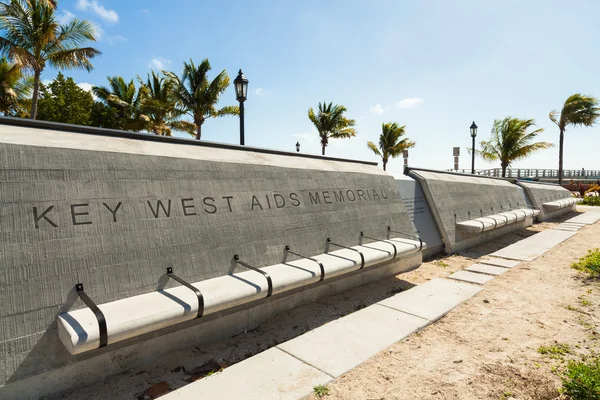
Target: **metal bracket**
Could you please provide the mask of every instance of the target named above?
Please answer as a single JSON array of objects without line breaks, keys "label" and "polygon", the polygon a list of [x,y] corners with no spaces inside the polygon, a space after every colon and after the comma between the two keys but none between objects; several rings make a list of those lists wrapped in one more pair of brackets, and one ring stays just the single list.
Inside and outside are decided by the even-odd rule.
[{"label": "metal bracket", "polygon": [[391,230],[391,226],[388,226],[388,238],[389,240],[390,233],[394,233],[406,235],[414,238],[418,239],[420,243],[419,252],[421,252],[423,247],[423,243],[422,239],[418,236],[403,232],[395,231]]},{"label": "metal bracket", "polygon": [[353,248],[341,245],[331,242],[331,238],[327,238],[327,243],[334,246],[338,247],[343,248],[357,252],[360,255],[361,259],[361,267],[358,269],[363,269],[365,265],[365,261],[363,253]]},{"label": "metal bracket", "polygon": [[240,260],[238,255],[234,255],[234,260],[236,263],[241,265],[249,269],[257,272],[265,276],[266,279],[268,284],[268,293],[266,297],[270,297],[272,294],[273,290],[273,286],[271,277],[264,271],[260,269],[250,265]]},{"label": "metal bracket", "polygon": [[79,283],[75,285],[76,292],[78,295],[92,312],[94,313],[98,322],[99,332],[99,348],[106,347],[108,342],[107,325],[105,317],[103,313],[84,291],[84,287],[82,283]]},{"label": "metal bracket", "polygon": [[374,238],[364,235],[364,231],[363,233],[361,230],[360,235],[362,239],[363,237],[374,241],[381,241],[389,244],[393,246],[394,252],[393,259],[395,259],[397,255],[397,250],[396,245],[391,242],[387,240],[378,239]]},{"label": "metal bracket", "polygon": [[317,260],[313,258],[304,256],[294,252],[290,250],[290,246],[286,245],[285,248],[286,252],[297,256],[303,258],[316,262],[319,265],[321,273],[321,276],[319,281],[323,281],[325,277],[325,272],[323,264]]},{"label": "metal bracket", "polygon": [[175,280],[185,286],[191,290],[196,294],[198,301],[198,308],[197,315],[195,319],[201,318],[204,312],[204,301],[203,296],[200,290],[181,278],[174,274],[172,267],[167,267],[167,276]]}]

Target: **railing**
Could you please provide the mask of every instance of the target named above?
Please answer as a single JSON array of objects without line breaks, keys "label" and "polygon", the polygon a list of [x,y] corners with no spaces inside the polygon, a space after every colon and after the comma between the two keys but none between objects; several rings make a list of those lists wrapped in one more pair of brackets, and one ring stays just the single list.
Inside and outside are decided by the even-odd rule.
[{"label": "railing", "polygon": [[[505,177],[508,178],[536,178],[542,180],[546,179],[551,180],[558,180],[558,169],[507,169]],[[600,179],[600,170],[563,170],[563,179],[590,180],[596,180]],[[502,168],[494,168],[490,169],[476,170],[475,172],[477,175],[493,177],[502,177]],[[470,174],[472,170],[468,169],[461,169],[457,170],[447,170],[449,171]]]}]

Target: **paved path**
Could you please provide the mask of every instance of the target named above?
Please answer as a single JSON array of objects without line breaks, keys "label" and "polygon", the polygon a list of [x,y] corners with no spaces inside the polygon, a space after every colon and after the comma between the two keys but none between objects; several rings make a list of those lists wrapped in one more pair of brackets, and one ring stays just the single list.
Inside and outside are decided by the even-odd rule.
[{"label": "paved path", "polygon": [[522,261],[530,261],[572,236],[582,227],[600,220],[600,212],[588,212],[559,225],[556,229],[546,230],[493,253],[490,258],[468,267],[466,271],[457,271],[446,279],[436,278],[358,311],[333,321],[236,364],[215,375],[197,381],[162,397],[167,400],[189,400],[203,398],[226,400],[301,399],[313,391],[314,386],[324,385],[414,332],[436,321],[460,304],[483,290],[482,285],[514,267]]}]

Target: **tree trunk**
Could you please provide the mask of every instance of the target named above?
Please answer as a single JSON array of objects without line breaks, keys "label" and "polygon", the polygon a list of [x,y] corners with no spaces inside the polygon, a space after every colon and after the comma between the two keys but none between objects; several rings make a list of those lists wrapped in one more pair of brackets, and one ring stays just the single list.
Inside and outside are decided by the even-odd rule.
[{"label": "tree trunk", "polygon": [[503,174],[501,175],[504,179],[506,176],[506,170],[508,165],[504,163],[501,163],[502,173]]},{"label": "tree trunk", "polygon": [[36,119],[39,91],[40,77],[41,73],[39,71],[35,71],[34,76],[34,84],[31,109],[30,115],[30,119]]},{"label": "tree trunk", "polygon": [[383,170],[386,171],[386,167],[388,160],[385,158],[383,158],[382,161],[383,166]]},{"label": "tree trunk", "polygon": [[201,131],[202,123],[197,123],[197,129],[196,136],[196,140],[201,140]]},{"label": "tree trunk", "polygon": [[559,159],[558,180],[558,184],[562,186],[563,170],[563,156],[564,136],[564,128],[560,128],[559,150]]},{"label": "tree trunk", "polygon": [[323,157],[325,154],[325,149],[327,145],[327,137],[325,136],[321,136],[322,152]]}]

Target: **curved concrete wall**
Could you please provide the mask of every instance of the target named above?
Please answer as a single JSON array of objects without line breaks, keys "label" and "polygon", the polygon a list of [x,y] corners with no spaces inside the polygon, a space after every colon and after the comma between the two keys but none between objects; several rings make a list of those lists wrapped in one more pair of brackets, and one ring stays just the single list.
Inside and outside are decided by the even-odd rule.
[{"label": "curved concrete wall", "polygon": [[[539,221],[544,221],[563,214],[576,210],[576,203],[563,207],[555,207],[549,206],[549,203],[565,199],[570,199],[573,197],[571,192],[559,185],[544,183],[524,181],[518,181],[517,185],[523,187],[528,197],[536,209],[540,210]],[[543,205],[547,203],[547,207]]]},{"label": "curved concrete wall", "polygon": [[393,174],[401,197],[404,203],[405,208],[420,237],[427,243],[427,247],[423,252],[424,260],[444,251],[444,245],[441,236],[436,225],[429,206],[426,200],[419,182],[408,176],[401,174]]},{"label": "curved concrete wall", "polygon": [[466,221],[518,209],[531,207],[522,188],[506,180],[502,179],[413,168],[409,168],[407,174],[419,182],[426,198],[439,231],[443,238],[446,253],[451,253],[489,240],[533,223],[533,215],[528,215],[525,219],[482,233],[473,233],[457,230],[457,222]]},{"label": "curved concrete wall", "polygon": [[[193,142],[177,144],[43,129],[47,125],[32,123],[30,127],[2,125],[0,139],[0,384],[13,383],[93,358],[97,353],[70,356],[58,340],[55,318],[62,311],[84,307],[73,290],[75,283],[84,282],[86,292],[98,305],[157,290],[167,267],[173,267],[176,274],[190,282],[203,281],[241,270],[231,260],[237,253],[242,260],[258,268],[282,262],[284,245],[305,256],[324,253],[327,238],[346,247],[359,245],[360,233],[376,238],[386,238],[388,228],[415,234],[393,179],[374,165],[319,158],[277,154],[245,148],[237,149]],[[416,258],[411,256],[411,262],[396,263],[394,274],[418,266]]]}]

